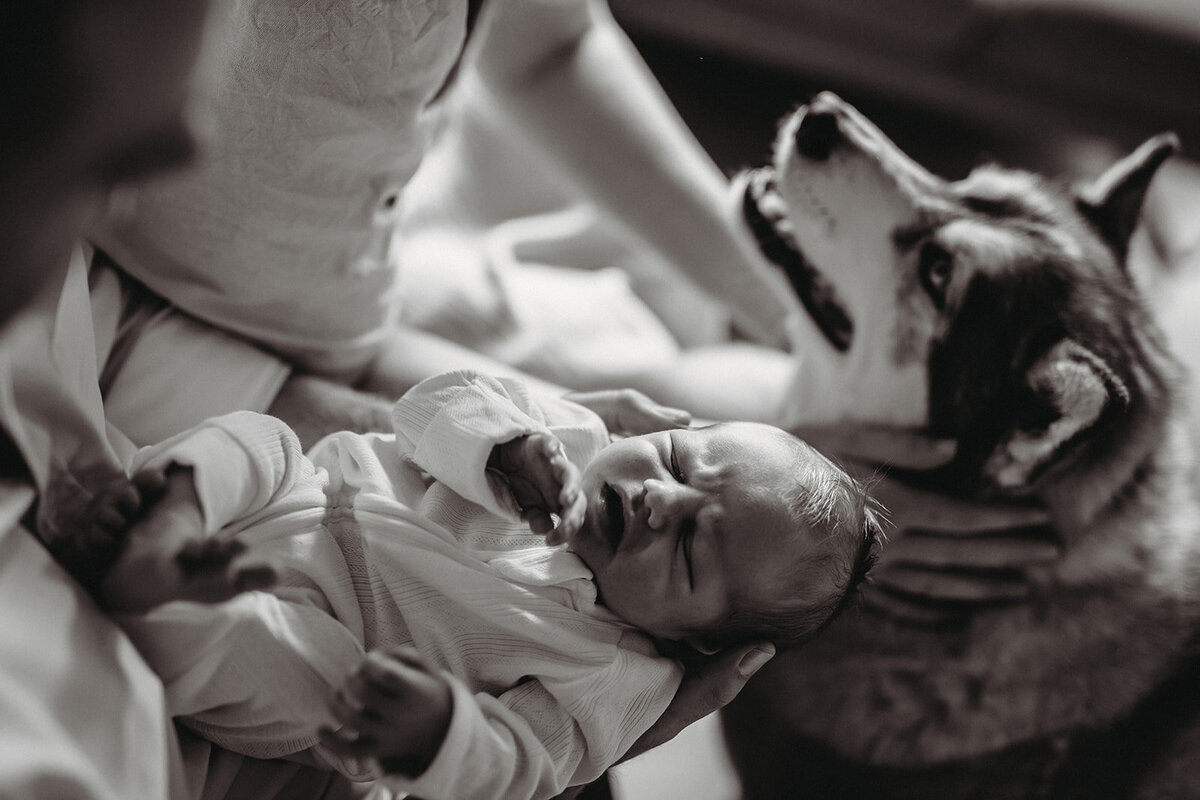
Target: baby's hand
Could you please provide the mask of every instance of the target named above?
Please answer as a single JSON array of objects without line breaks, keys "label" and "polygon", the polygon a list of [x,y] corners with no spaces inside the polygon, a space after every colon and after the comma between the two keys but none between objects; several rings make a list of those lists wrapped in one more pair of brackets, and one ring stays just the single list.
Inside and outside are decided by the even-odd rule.
[{"label": "baby's hand", "polygon": [[240,540],[205,533],[205,524],[191,468],[174,465],[158,478],[133,479],[139,490],[140,503],[135,504],[127,489],[114,492],[104,514],[97,516],[97,523],[110,527],[116,547],[113,560],[104,562],[95,590],[97,598],[112,612],[143,612],[174,599],[216,604],[245,591],[268,588],[278,579],[274,565],[254,559]]},{"label": "baby's hand", "polygon": [[163,495],[167,486],[166,474],[161,470],[144,470],[130,477],[119,475],[107,481],[82,503],[63,502],[52,512],[53,518],[48,527],[53,529],[48,538],[48,547],[57,560],[86,588],[94,595],[98,595],[101,581],[123,551],[129,531]]},{"label": "baby's hand", "polygon": [[342,757],[375,758],[386,772],[415,776],[424,772],[433,761],[448,731],[452,712],[452,696],[449,682],[414,650],[406,647],[398,647],[386,652],[375,651],[368,654],[357,672],[350,677],[334,697],[332,712],[342,727],[335,731],[326,727],[320,731],[321,741],[329,750]]},{"label": "baby's hand", "polygon": [[98,491],[90,501],[91,526],[94,531],[112,534],[125,531],[141,518],[167,490],[167,480],[164,470],[142,470],[131,477],[113,480]]},{"label": "baby's hand", "polygon": [[[577,467],[568,460],[559,440],[549,433],[535,433],[518,438],[494,447],[488,466],[504,476],[521,511],[521,516],[535,533],[545,533],[549,544],[559,544],[570,533],[582,526],[586,504],[580,488],[580,473]],[[558,514],[561,520],[556,530],[551,514]]]}]

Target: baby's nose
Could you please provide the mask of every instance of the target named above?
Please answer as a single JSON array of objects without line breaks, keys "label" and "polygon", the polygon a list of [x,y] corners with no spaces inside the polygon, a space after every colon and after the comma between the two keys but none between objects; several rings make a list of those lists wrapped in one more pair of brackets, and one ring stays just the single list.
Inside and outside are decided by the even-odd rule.
[{"label": "baby's nose", "polygon": [[652,530],[661,530],[686,515],[694,513],[700,499],[701,494],[690,487],[673,482],[650,479],[644,482],[644,503],[649,511],[647,523]]}]

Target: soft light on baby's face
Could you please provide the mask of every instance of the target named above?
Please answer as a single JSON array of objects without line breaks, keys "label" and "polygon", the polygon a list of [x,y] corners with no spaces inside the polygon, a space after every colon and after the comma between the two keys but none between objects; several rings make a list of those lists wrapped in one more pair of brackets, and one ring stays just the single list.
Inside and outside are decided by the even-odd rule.
[{"label": "soft light on baby's face", "polygon": [[616,441],[604,449],[583,471],[582,487],[588,506],[584,525],[566,539],[569,549],[578,554],[593,571],[602,602],[623,619],[657,637],[679,641],[712,628],[727,617],[734,599],[763,597],[782,584],[810,544],[810,534],[794,525],[786,503],[796,478],[798,457],[808,457],[809,451],[780,429],[752,423],[726,423],[705,428],[665,431]]}]

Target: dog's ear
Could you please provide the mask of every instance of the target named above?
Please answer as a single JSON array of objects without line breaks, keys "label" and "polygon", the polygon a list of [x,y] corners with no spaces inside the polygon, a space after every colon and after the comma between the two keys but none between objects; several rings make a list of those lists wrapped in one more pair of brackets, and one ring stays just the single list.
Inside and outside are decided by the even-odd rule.
[{"label": "dog's ear", "polygon": [[1063,339],[1047,351],[1028,371],[1026,380],[1030,401],[1038,406],[1030,416],[1042,419],[1036,426],[1013,430],[991,454],[984,465],[983,473],[1000,491],[1017,493],[1028,488],[1073,445],[1080,443],[1107,413],[1125,409],[1131,400],[1125,384],[1102,359],[1090,350],[1071,339]]},{"label": "dog's ear", "polygon": [[1077,204],[1082,214],[1092,222],[1123,263],[1127,253],[1129,241],[1137,225],[1145,195],[1151,180],[1160,166],[1180,149],[1179,138],[1173,133],[1167,132],[1156,135],[1145,142],[1133,152],[1113,165],[1088,186],[1078,191]]}]

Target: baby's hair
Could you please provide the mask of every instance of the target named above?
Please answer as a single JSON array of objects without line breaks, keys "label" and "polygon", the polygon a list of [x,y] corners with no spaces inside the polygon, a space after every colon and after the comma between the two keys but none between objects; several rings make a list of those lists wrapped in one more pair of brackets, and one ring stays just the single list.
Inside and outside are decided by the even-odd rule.
[{"label": "baby's hair", "polygon": [[[784,498],[792,519],[798,530],[822,535],[796,564],[793,572],[796,588],[788,597],[773,604],[738,602],[719,629],[705,637],[718,646],[756,640],[773,642],[779,647],[796,645],[814,636],[849,606],[876,560],[884,536],[882,527],[883,509],[870,494],[868,488],[803,441],[792,436],[797,445],[796,476],[789,496]],[[814,570],[837,577],[832,583],[825,581],[808,582]]]}]

